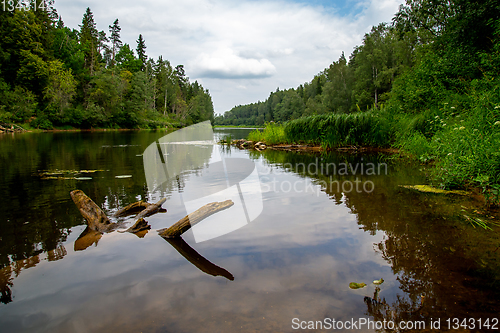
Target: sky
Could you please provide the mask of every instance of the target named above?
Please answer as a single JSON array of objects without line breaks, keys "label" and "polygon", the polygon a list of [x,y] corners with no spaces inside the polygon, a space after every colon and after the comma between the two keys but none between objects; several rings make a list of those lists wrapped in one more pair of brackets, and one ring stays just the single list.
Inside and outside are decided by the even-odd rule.
[{"label": "sky", "polygon": [[141,1],[119,0],[55,0],[55,7],[67,27],[78,29],[87,6],[91,9],[99,31],[104,30],[109,35],[109,27],[118,17],[121,28],[121,41],[136,49],[138,36],[142,34],[147,46],[146,52],[149,57],[157,60],[160,55],[171,62],[173,67],[182,63],[191,82],[197,81],[210,91],[216,114],[224,113],[235,106],[264,101],[273,90],[293,88],[312,80],[314,76],[338,59],[344,51],[347,58],[356,46],[361,44],[364,34],[370,31],[371,27],[382,22],[390,22],[403,0],[235,0],[147,0]]}]

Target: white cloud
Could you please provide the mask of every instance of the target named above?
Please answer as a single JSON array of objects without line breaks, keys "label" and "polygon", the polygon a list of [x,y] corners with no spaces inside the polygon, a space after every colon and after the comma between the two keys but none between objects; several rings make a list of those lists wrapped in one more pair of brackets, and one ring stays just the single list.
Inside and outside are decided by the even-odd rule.
[{"label": "white cloud", "polygon": [[267,59],[245,58],[235,53],[232,49],[227,48],[217,50],[211,54],[203,53],[192,62],[192,68],[196,76],[200,77],[217,78],[259,78],[270,77],[276,73],[276,67]]},{"label": "white cloud", "polygon": [[[109,0],[105,2],[90,0],[85,3],[79,1],[57,0],[56,7],[68,27],[77,28],[88,5],[92,10],[99,29],[108,31],[108,26],[118,17],[120,21],[122,40],[135,48],[138,35],[142,34],[146,42],[148,55],[156,60],[161,55],[175,65],[184,63],[187,74],[192,81],[197,80],[211,91],[216,112],[223,112],[238,104],[245,104],[263,100],[278,87],[282,89],[290,88],[311,80],[313,76],[338,59],[343,50],[347,57],[372,26],[384,21],[390,21],[402,0],[347,0],[342,6],[352,8],[348,13],[335,7],[337,2],[324,2],[323,6],[280,0],[242,0],[216,0],[154,1],[150,0],[139,2]],[[237,88],[243,86],[247,89]]]}]

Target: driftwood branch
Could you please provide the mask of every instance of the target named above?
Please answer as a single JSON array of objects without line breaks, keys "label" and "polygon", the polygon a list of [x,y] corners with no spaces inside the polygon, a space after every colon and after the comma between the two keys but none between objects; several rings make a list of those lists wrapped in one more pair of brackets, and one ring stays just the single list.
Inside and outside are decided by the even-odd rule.
[{"label": "driftwood branch", "polygon": [[167,241],[184,257],[191,263],[199,269],[204,272],[210,275],[215,276],[222,276],[232,281],[234,280],[234,276],[230,272],[225,269],[214,264],[205,258],[201,255],[195,250],[191,247],[180,237],[176,238],[166,238]]},{"label": "driftwood branch", "polygon": [[136,217],[138,220],[145,217],[150,216],[156,213],[161,209],[161,205],[166,201],[166,198],[164,198],[154,204],[149,205],[146,209],[142,210]]},{"label": "driftwood branch", "polygon": [[138,201],[118,210],[118,211],[113,214],[114,217],[124,217],[132,215],[137,214],[152,204],[146,202],[140,201]]},{"label": "driftwood branch", "polygon": [[113,230],[117,227],[117,223],[112,223],[106,215],[83,191],[79,190],[74,190],[70,194],[75,204],[78,208],[83,217],[87,220],[87,224],[90,229],[96,231],[104,233],[104,232],[108,232]]},{"label": "driftwood branch", "polygon": [[[222,276],[232,281],[234,280],[234,276],[227,270],[214,264],[202,256],[187,244],[180,236],[194,225],[206,218],[218,212],[227,209],[235,204],[230,200],[222,202],[214,202],[204,206],[180,220],[169,228],[158,231],[160,236],[164,238],[183,256],[200,270],[212,276]],[[87,227],[75,242],[74,247],[75,251],[79,251],[84,250],[90,246],[98,243],[104,232],[110,232],[116,229],[120,224],[111,222],[104,212],[84,193],[80,190],[74,190],[70,194],[74,202],[87,222]],[[113,217],[120,217],[127,216],[139,211],[136,222],[132,227],[122,232],[132,232],[142,239],[151,227],[143,218],[152,215],[162,210],[161,205],[167,200],[164,198],[154,204],[150,204],[143,202],[136,202],[116,212]]]},{"label": "driftwood branch", "polygon": [[[152,204],[142,201],[138,201],[118,210],[119,211],[115,212],[113,216],[117,218],[122,217],[126,217],[132,215],[141,213],[143,211],[152,205]],[[167,212],[167,210],[162,208],[159,208],[157,212],[161,212],[162,213]]]},{"label": "driftwood branch", "polygon": [[6,132],[10,133],[19,132],[25,132],[27,131],[23,128],[15,124],[0,123],[0,133],[4,133]]},{"label": "driftwood branch", "polygon": [[223,202],[216,202],[210,203],[204,206],[192,213],[186,216],[177,222],[169,228],[159,230],[158,232],[161,237],[168,238],[172,238],[179,237],[193,226],[201,221],[206,218],[218,212],[226,209],[234,205],[234,204],[231,200],[227,200]]},{"label": "driftwood branch", "polygon": [[[99,233],[111,232],[122,224],[116,223],[112,223],[103,211],[81,190],[75,190],[70,193],[73,200],[82,215],[86,219],[88,229],[95,231]],[[123,216],[130,215],[130,212],[139,210],[136,223],[125,231],[133,233],[140,237],[144,237],[145,231],[151,228],[143,218],[143,217],[152,215],[162,210],[161,205],[167,200],[164,198],[154,204],[150,204],[142,202],[138,202],[131,204],[115,213],[114,216]],[[85,249],[88,242],[84,237],[84,241],[80,241],[83,245],[77,247]],[[84,236],[88,233],[86,229],[79,238]]]}]

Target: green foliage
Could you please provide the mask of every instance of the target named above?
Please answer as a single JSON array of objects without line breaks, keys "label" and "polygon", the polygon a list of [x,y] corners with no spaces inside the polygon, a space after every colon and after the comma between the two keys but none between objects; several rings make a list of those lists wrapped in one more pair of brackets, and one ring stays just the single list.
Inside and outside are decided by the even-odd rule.
[{"label": "green foliage", "polygon": [[346,145],[381,146],[386,146],[390,144],[391,137],[391,133],[386,119],[375,113],[372,112],[368,113],[344,114],[332,114],[320,115],[302,118],[288,122],[285,126],[285,134],[288,140],[295,142],[302,142],[320,144],[326,148],[331,148]]},{"label": "green foliage", "polygon": [[[424,162],[435,159],[434,178],[438,185],[444,188],[459,188],[469,184],[481,186],[488,190],[500,182],[500,80],[483,79],[471,81],[467,101],[461,100],[456,103],[445,102],[443,108],[436,109],[442,113],[429,118],[430,112],[425,112],[415,116],[401,117],[398,123],[399,129],[398,144],[400,148]],[[467,107],[460,110],[459,105],[464,105]]]},{"label": "green foliage", "polygon": [[265,123],[265,128],[261,131],[260,129],[256,129],[251,132],[248,137],[249,140],[259,142],[257,141],[263,142],[267,144],[276,144],[285,143],[289,142],[285,134],[284,126],[273,122]]},{"label": "green foliage", "polygon": [[133,52],[128,44],[124,44],[116,55],[116,61],[118,66],[123,69],[127,70],[131,72],[136,72],[141,70],[142,64],[141,60],[136,58]]},{"label": "green foliage", "polygon": [[49,130],[53,128],[53,125],[50,120],[49,120],[47,115],[42,115],[38,117],[31,122],[31,126],[34,128],[46,130]]},{"label": "green foliage", "polygon": [[[327,81],[323,89],[323,105],[329,112],[344,113],[348,113],[352,105],[352,88],[354,81],[354,74],[350,67],[347,64],[345,57],[343,52],[338,61],[333,63],[326,71]],[[309,105],[308,109],[315,109],[316,107]]]},{"label": "green foliage", "polygon": [[48,108],[55,109],[61,116],[65,109],[66,109],[70,106],[70,102],[76,92],[76,87],[77,83],[72,74],[71,69],[65,70],[61,61],[56,60],[48,63],[48,82],[44,90],[44,96],[48,102]]},{"label": "green foliage", "polygon": [[28,90],[20,86],[16,86],[15,89],[7,94],[8,106],[8,111],[11,115],[11,119],[15,122],[24,123],[30,120],[31,117],[35,115],[37,108],[38,103],[37,103],[35,94]]},{"label": "green foliage", "polygon": [[179,64],[174,72],[169,62],[159,58],[157,62],[147,59],[145,42],[141,34],[138,39],[137,58],[128,44],[122,45],[120,38],[121,27],[117,18],[109,27],[110,37],[103,31],[97,30],[93,12],[87,7],[78,30],[66,27],[49,0],[46,4],[48,11],[36,10],[26,10],[0,11],[0,120],[23,123],[35,128],[49,129],[54,125],[61,128],[76,127],[86,128],[97,127],[125,127],[129,128],[146,127],[152,128],[170,126],[171,121],[175,127],[213,118],[213,105],[209,92],[196,82],[191,84],[185,73],[184,67]]}]

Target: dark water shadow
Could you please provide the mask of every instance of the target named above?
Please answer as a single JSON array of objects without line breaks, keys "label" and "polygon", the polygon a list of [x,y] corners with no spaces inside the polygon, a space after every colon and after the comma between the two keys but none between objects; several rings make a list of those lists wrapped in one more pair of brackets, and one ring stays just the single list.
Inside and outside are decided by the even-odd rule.
[{"label": "dark water shadow", "polygon": [[184,241],[181,237],[175,238],[163,238],[171,245],[185,258],[191,263],[199,269],[205,273],[214,276],[223,276],[229,280],[234,281],[234,276],[230,272],[225,269],[214,264],[205,258],[201,255]]}]

